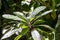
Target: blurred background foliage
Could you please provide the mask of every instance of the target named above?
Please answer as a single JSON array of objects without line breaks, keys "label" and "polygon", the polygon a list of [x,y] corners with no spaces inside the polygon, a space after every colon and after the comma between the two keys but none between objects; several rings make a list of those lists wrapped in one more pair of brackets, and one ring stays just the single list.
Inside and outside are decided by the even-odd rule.
[{"label": "blurred background foliage", "polygon": [[[60,31],[58,31],[58,30],[60,30],[60,28],[58,28],[58,30],[56,29],[56,24],[57,24],[58,16],[60,14],[60,0],[31,0],[30,5],[24,4],[24,5],[21,5],[21,3],[23,0],[0,0],[0,14],[1,16],[0,16],[0,20],[2,20],[0,21],[0,39],[2,37],[3,34],[2,33],[2,29],[5,28],[8,24],[9,26],[15,26],[16,27],[16,25],[13,25],[19,23],[19,21],[9,20],[9,19],[6,19],[2,17],[3,14],[13,14],[13,12],[15,12],[15,11],[23,12],[23,11],[29,12],[30,11],[30,9],[33,6],[35,10],[35,8],[40,6],[46,6],[47,8],[43,11],[41,13],[45,11],[50,10],[52,9],[53,11],[50,14],[48,14],[40,18],[46,21],[46,22],[43,23],[43,24],[46,24],[57,30],[56,32],[56,34],[58,34]],[[7,38],[6,40],[13,40],[16,37],[16,35],[11,36],[10,38]],[[20,39],[20,40],[27,40],[27,37],[25,36]],[[51,32],[48,29],[45,29],[45,28],[40,28],[46,31]],[[60,36],[59,36],[60,34],[58,35],[59,37],[56,38],[56,40],[60,40],[59,38],[60,38]],[[54,11],[56,9],[58,10],[56,12]],[[59,27],[60,27],[60,23],[59,23]],[[42,40],[44,40],[43,38]],[[14,37],[12,38],[12,37]],[[31,40],[33,40],[31,39]],[[39,14],[38,14],[39,15]],[[57,32],[58,31],[58,32]],[[27,34],[26,34],[27,35]],[[44,35],[44,34],[43,34]],[[30,35],[29,35],[30,36]],[[57,35],[56,35],[57,36]],[[50,37],[51,38],[51,37]],[[5,40],[5,39],[4,39]],[[51,39],[50,39],[51,40]]]}]

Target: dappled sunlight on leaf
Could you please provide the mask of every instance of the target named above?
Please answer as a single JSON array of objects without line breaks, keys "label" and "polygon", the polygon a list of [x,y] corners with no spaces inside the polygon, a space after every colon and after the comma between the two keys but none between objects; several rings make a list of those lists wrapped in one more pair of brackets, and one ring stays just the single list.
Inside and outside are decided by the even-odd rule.
[{"label": "dappled sunlight on leaf", "polygon": [[34,40],[41,40],[41,37],[38,31],[34,29],[31,31],[31,34]]},{"label": "dappled sunlight on leaf", "polygon": [[7,19],[19,20],[22,20],[18,17],[13,15],[7,14],[5,14],[1,16]]},{"label": "dappled sunlight on leaf", "polygon": [[37,7],[30,15],[29,18],[35,17],[38,13],[46,8],[46,6],[39,6],[41,7]]},{"label": "dappled sunlight on leaf", "polygon": [[21,28],[17,29],[11,30],[4,34],[4,36],[0,39],[5,39],[11,36],[17,32],[21,32],[23,30]]}]

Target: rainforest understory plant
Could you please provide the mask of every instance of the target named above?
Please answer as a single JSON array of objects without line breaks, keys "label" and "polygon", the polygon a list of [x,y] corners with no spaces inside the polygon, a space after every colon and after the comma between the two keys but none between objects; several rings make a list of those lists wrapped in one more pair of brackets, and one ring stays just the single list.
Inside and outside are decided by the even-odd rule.
[{"label": "rainforest understory plant", "polygon": [[[12,6],[11,9],[14,9],[10,11],[10,9],[9,10],[7,9],[7,11],[6,11],[7,13],[2,15],[2,18],[4,18],[5,20],[4,22],[6,22],[7,19],[9,21],[6,26],[3,28],[2,32],[3,36],[1,37],[1,40],[5,40],[5,39],[9,40],[8,38],[10,38],[10,40],[54,40],[60,37],[55,38],[59,34],[55,32],[58,32],[57,29],[59,30],[59,28],[57,28],[59,26],[60,16],[55,13],[59,13],[59,11],[60,9],[58,8],[59,9],[55,8],[56,6],[59,7],[60,5],[58,4],[58,5],[56,5],[54,0],[52,0],[52,5],[48,3],[48,1],[45,0],[44,2],[43,0],[40,1],[40,0],[37,1],[37,0],[34,1],[34,0],[32,1],[32,0],[25,0],[25,1],[24,0],[23,1],[21,1],[21,3],[19,4],[20,1],[17,1],[17,3],[14,3],[15,4],[9,5],[9,6]],[[56,21],[57,18],[57,24],[56,23],[53,23],[53,21]],[[4,26],[6,23],[3,23],[3,25],[2,26]],[[9,14],[9,12],[13,12],[13,13]],[[12,24],[8,24],[8,23],[12,23]],[[9,37],[14,36],[12,38]],[[16,7],[16,10],[15,10],[15,7]],[[36,5],[38,5],[36,6]],[[27,8],[25,9],[25,8]],[[52,21],[52,20],[54,20]],[[52,25],[54,25],[52,26]],[[9,2],[10,3],[10,2]],[[12,2],[13,3],[13,2]],[[17,6],[16,6],[17,5]],[[22,6],[21,5],[22,5]],[[1,7],[0,7],[1,8]],[[21,8],[20,8],[21,7]],[[17,9],[18,9],[18,10]],[[16,11],[17,10],[17,11]],[[28,11],[27,10],[28,10]],[[4,12],[3,12],[4,13]],[[56,16],[57,15],[57,16]],[[56,27],[56,28],[55,27]],[[55,33],[56,33],[56,34]],[[56,35],[57,34],[57,35]],[[56,36],[55,35],[56,35]]]},{"label": "rainforest understory plant", "polygon": [[[32,36],[33,39],[36,40],[42,40],[43,38],[44,37],[46,37],[41,34],[44,33],[46,33],[43,35],[46,35],[47,40],[48,38],[49,40],[48,35],[52,35],[52,33],[54,37],[54,29],[48,25],[44,24],[42,24],[42,23],[46,22],[39,17],[41,17],[46,15],[53,11],[54,10],[49,10],[44,12],[41,14],[38,13],[42,11],[47,8],[45,7],[47,6],[39,6],[41,7],[37,7],[35,10],[34,7],[31,7],[31,10],[28,15],[24,15],[24,13],[20,12],[14,12],[12,13],[16,15],[5,14],[1,16],[8,19],[11,19],[21,21],[17,24],[17,28],[13,29],[15,28],[12,29],[4,35],[1,39],[4,39],[11,36],[12,35],[16,33],[18,36],[13,40],[18,40],[19,39],[23,36],[29,34],[31,34],[30,38]],[[49,33],[41,29],[40,28],[40,27],[49,29],[51,32]],[[56,11],[55,9],[54,11]],[[53,37],[52,39],[54,39]],[[39,14],[39,15],[38,16],[38,14]],[[19,32],[19,33],[18,34],[18,32]]]}]

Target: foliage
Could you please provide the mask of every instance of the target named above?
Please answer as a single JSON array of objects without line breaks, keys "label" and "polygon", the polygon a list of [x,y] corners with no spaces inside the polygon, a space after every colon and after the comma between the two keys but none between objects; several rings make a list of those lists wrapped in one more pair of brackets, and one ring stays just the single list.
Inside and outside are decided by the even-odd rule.
[{"label": "foliage", "polygon": [[[3,40],[7,39],[5,40],[55,40],[55,37],[57,37],[56,40],[58,40],[59,36],[57,35],[60,35],[58,32],[59,32],[59,28],[60,24],[59,26],[60,22],[59,24],[60,19],[59,15],[58,17],[60,10],[60,6],[59,8],[60,5],[59,0],[0,0],[0,5],[1,13],[2,17],[1,15],[2,22],[1,20],[2,23],[1,28],[2,26],[1,32],[2,30],[3,37],[1,34],[1,40],[5,39]],[[9,37],[14,37],[12,39]]]}]

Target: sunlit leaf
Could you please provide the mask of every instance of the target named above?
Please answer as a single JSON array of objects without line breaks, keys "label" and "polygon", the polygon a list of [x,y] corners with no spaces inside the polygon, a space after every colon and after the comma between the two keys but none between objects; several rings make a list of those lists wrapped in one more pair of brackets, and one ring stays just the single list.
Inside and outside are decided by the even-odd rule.
[{"label": "sunlit leaf", "polygon": [[20,35],[19,34],[18,30],[17,32],[15,32],[16,35]]},{"label": "sunlit leaf", "polygon": [[27,19],[25,15],[23,13],[19,12],[12,12],[19,17],[19,18],[24,19],[27,21]]},{"label": "sunlit leaf", "polygon": [[9,29],[3,29],[2,34],[3,34]]},{"label": "sunlit leaf", "polygon": [[5,39],[13,35],[14,34],[16,33],[14,32],[21,32],[23,30],[20,28],[18,29],[11,30],[4,35],[1,39]]},{"label": "sunlit leaf", "polygon": [[28,28],[28,26],[24,25],[20,26],[23,28]]},{"label": "sunlit leaf", "polygon": [[29,18],[35,17],[38,13],[46,8],[46,6],[39,6],[41,7],[37,7],[30,15]]},{"label": "sunlit leaf", "polygon": [[[53,10],[48,10],[50,11],[47,11],[36,17],[37,20],[38,18],[48,14],[53,11]],[[54,11],[58,11],[56,10],[54,10]]]},{"label": "sunlit leaf", "polygon": [[1,16],[7,19],[19,20],[23,21],[23,20],[16,16],[8,14],[5,14]]},{"label": "sunlit leaf", "polygon": [[33,19],[35,18],[30,18],[30,23]]},{"label": "sunlit leaf", "polygon": [[[9,27],[9,25],[5,26],[5,28],[3,28],[3,30],[2,30],[2,34],[5,34],[8,30],[13,30],[14,29],[14,27]],[[9,28],[8,27],[9,27]],[[8,29],[7,29],[8,28]]]},{"label": "sunlit leaf", "polygon": [[41,40],[41,37],[38,31],[34,29],[34,30],[31,31],[31,34],[34,40]]},{"label": "sunlit leaf", "polygon": [[14,40],[19,40],[22,36],[23,35],[20,35],[16,36]]}]

